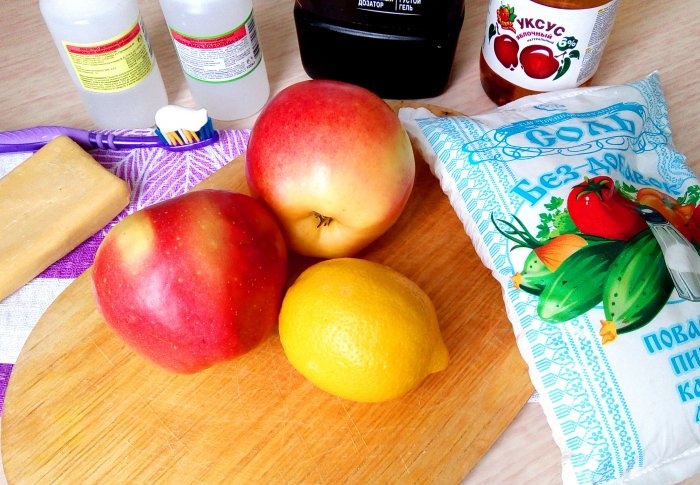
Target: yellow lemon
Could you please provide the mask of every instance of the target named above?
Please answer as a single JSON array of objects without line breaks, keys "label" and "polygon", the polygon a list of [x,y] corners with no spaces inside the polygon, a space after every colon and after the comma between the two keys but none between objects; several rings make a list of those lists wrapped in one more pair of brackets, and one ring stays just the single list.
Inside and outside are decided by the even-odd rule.
[{"label": "yellow lemon", "polygon": [[299,372],[320,389],[346,399],[363,402],[379,402],[399,397],[413,389],[429,374],[443,370],[448,364],[449,356],[441,335],[434,306],[425,292],[407,277],[385,265],[355,258],[338,258],[323,261],[310,267],[302,273],[285,294],[280,313],[279,333],[282,346],[289,361]]}]

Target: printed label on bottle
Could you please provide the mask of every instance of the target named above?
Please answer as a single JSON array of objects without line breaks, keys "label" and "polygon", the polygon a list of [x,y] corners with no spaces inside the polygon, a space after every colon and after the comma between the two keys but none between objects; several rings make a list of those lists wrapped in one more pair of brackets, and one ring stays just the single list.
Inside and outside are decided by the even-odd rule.
[{"label": "printed label on bottle", "polygon": [[357,0],[357,9],[387,13],[409,15],[423,15],[423,0]]},{"label": "printed label on bottle", "polygon": [[123,34],[99,43],[80,44],[69,42],[63,42],[67,55],[80,83],[85,90],[102,93],[123,91],[134,86],[146,78],[150,73],[154,65],[155,59],[146,35],[142,20],[139,18],[133,27]]},{"label": "printed label on bottle", "polygon": [[252,72],[261,63],[262,55],[255,26],[252,10],[250,16],[242,25],[220,36],[206,37],[195,37],[170,29],[171,35],[184,72],[187,75],[202,82],[219,83],[234,81]]},{"label": "printed label on bottle", "polygon": [[490,0],[484,43],[482,49],[485,60],[494,72],[511,83],[532,91],[549,91],[576,87],[589,80],[596,71],[615,18],[619,0],[614,0],[599,7],[587,9],[562,9],[544,6],[528,0],[511,0],[507,3],[503,0]]}]

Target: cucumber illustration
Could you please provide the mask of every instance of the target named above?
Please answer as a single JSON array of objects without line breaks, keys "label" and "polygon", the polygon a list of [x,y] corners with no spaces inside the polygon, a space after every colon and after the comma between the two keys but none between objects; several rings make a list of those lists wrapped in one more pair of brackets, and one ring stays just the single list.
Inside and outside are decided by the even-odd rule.
[{"label": "cucumber illustration", "polygon": [[550,281],[554,278],[554,274],[541,260],[534,250],[529,253],[524,262],[522,271],[513,275],[512,280],[515,286],[519,289],[535,295],[540,295]]},{"label": "cucumber illustration", "polygon": [[[531,251],[526,258],[524,262],[522,271],[513,275],[512,280],[516,288],[523,290],[534,295],[540,295],[544,289],[554,278],[554,270],[550,269],[538,254],[548,243],[543,243],[543,245]],[[609,243],[610,240],[594,236],[579,234],[581,235],[575,235],[585,241],[585,245],[592,245]]]},{"label": "cucumber illustration", "polygon": [[572,319],[588,311],[601,301],[603,296],[603,289],[613,262],[625,246],[625,241],[607,240],[588,245],[575,252],[565,260],[555,271],[553,279],[549,282],[540,295],[537,309],[539,317],[550,323],[561,323]]},{"label": "cucumber illustration", "polygon": [[662,250],[650,230],[644,230],[629,241],[612,266],[603,291],[603,301],[606,323],[613,324],[618,334],[626,333],[646,325],[655,317],[668,300],[673,289],[673,282],[664,261]]}]

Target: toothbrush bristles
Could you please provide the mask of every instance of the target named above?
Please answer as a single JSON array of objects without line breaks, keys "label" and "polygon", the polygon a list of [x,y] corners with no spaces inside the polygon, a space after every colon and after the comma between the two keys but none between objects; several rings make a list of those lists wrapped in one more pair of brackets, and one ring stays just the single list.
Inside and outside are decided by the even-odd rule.
[{"label": "toothbrush bristles", "polygon": [[[160,142],[165,146],[171,147],[175,150],[186,150],[193,145],[196,147],[209,145],[219,140],[219,134],[214,130],[212,120],[209,116],[197,130],[174,126],[172,120],[167,117],[168,113],[172,112],[174,108],[185,109],[169,105],[157,111],[155,132]],[[202,109],[195,114],[202,117],[202,110],[206,116],[206,111]],[[163,125],[171,127],[172,131],[164,131]],[[190,126],[199,126],[200,120],[193,124],[190,119]]]},{"label": "toothbrush bristles", "polygon": [[188,144],[196,143],[202,141],[198,133],[185,129],[181,129],[174,132],[166,132],[165,137],[168,143],[172,146],[182,146]]},{"label": "toothbrush bristles", "polygon": [[191,143],[200,141],[199,138],[195,132],[185,129],[180,129],[179,132],[182,138],[188,142],[186,143]]},{"label": "toothbrush bristles", "polygon": [[178,146],[184,144],[182,140],[179,136],[177,132],[166,132],[165,134],[169,145]]}]

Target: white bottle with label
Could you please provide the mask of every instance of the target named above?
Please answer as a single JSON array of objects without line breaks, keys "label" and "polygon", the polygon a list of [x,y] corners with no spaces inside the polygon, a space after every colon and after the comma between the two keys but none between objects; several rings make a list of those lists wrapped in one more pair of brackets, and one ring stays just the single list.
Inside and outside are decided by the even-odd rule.
[{"label": "white bottle with label", "polygon": [[258,112],[269,98],[270,90],[266,69],[255,25],[251,0],[160,0],[160,4],[191,93],[196,102],[206,109],[212,118],[220,120],[232,120],[245,118]]},{"label": "white bottle with label", "polygon": [[136,0],[111,1],[107,0],[40,0],[40,10],[62,58],[94,122],[99,128],[110,129],[144,128],[153,126],[155,122],[155,111],[168,104],[167,95],[157,63],[147,37]]}]

